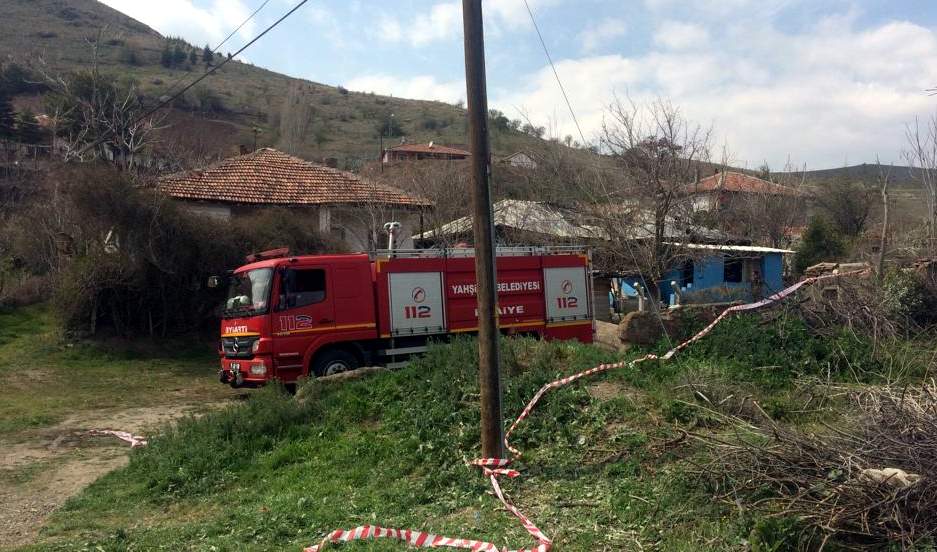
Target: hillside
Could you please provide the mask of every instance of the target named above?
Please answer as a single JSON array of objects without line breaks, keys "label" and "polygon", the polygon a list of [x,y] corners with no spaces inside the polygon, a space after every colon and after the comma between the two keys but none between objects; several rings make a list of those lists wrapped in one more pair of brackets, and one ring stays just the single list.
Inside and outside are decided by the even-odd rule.
[{"label": "hillside", "polygon": [[[843,178],[872,184],[878,182],[880,175],[879,164],[863,163],[858,165],[830,169],[812,170],[806,172],[807,183],[820,183]],[[920,186],[920,169],[912,167],[895,165],[882,167],[889,172],[889,181],[892,186],[900,188]]]},{"label": "hillside", "polygon": [[[311,159],[337,157],[342,167],[355,168],[379,155],[379,127],[392,116],[400,127],[398,136],[385,140],[396,144],[404,135],[409,142],[465,143],[465,110],[442,102],[403,99],[353,91],[283,75],[234,60],[189,92],[166,116],[163,140],[180,148],[230,154],[241,144],[253,144],[254,128],[258,128],[257,145],[271,145]],[[201,61],[201,46],[165,37],[143,24],[95,0],[0,0],[0,52],[5,53],[1,63],[14,63],[29,68],[38,79],[43,74],[55,76],[90,67],[96,53],[99,68],[136,82],[150,104],[198,76],[206,67]],[[504,154],[534,146],[541,140],[513,130],[494,131],[491,142],[495,153]],[[186,54],[197,48],[198,60],[194,65],[186,61],[168,69],[160,62],[165,46],[178,47]],[[26,95],[16,98],[15,104],[41,110],[41,98]],[[301,138],[293,139],[286,136],[289,127]]]}]

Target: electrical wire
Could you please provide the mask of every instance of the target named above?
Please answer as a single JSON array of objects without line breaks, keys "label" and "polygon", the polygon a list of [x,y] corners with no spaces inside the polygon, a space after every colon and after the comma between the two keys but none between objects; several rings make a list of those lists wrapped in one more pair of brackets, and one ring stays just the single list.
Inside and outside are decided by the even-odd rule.
[{"label": "electrical wire", "polygon": [[269,2],[271,0],[264,0],[261,5],[257,8],[236,28],[223,39],[221,43],[220,43],[212,49],[213,53],[217,52],[223,45],[239,31],[251,20],[255,17],[257,13],[263,9]]},{"label": "electrical wire", "polygon": [[[583,132],[554,63],[547,47],[528,1],[528,0],[523,1],[537,35],[545,55],[550,65],[559,88],[575,125],[580,135],[582,141],[584,145],[587,143]],[[623,241],[634,265],[638,272],[644,287],[647,287],[648,279],[644,276],[633,250],[629,239]],[[648,297],[654,300],[655,306],[654,311],[670,347],[672,348],[674,343],[660,313],[659,300]],[[654,286],[658,288],[658,295],[660,291],[659,286]],[[657,283],[660,285],[663,281]]]},{"label": "electrical wire", "polygon": [[538,25],[535,19],[532,11],[527,0],[524,0],[524,4],[531,20],[543,50],[550,65],[558,85],[569,111],[573,121],[580,135],[583,144],[585,144],[586,140],[565,89],[559,76],[554,63],[546,45]]},{"label": "electrical wire", "polygon": [[[300,2],[259,34],[231,55],[226,57],[220,64],[214,66],[173,95],[147,111],[133,120],[129,126],[132,126],[149,117],[167,105],[174,101],[187,91],[206,78],[214,73],[252,45],[307,3],[310,0],[300,0]],[[106,131],[103,135],[93,142],[87,145],[78,152],[78,155],[82,155],[92,148],[96,147],[105,141],[106,138],[110,135],[111,131]]]}]

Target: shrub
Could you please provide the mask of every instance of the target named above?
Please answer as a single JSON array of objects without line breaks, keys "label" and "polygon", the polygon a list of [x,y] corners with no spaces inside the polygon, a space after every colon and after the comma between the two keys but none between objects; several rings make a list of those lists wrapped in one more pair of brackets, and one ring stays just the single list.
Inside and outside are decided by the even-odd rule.
[{"label": "shrub", "polygon": [[916,274],[898,270],[891,270],[886,273],[882,282],[882,289],[883,305],[886,316],[907,326],[909,322],[919,326],[927,323],[932,316],[932,309],[930,303],[930,293],[926,286]]},{"label": "shrub", "polygon": [[839,260],[846,253],[847,247],[842,238],[825,219],[818,217],[811,220],[794,257],[794,269],[797,274],[801,274],[809,267],[819,262]]},{"label": "shrub", "polygon": [[395,117],[388,115],[379,116],[376,126],[377,133],[386,137],[396,137],[401,136],[404,134],[402,126]]},{"label": "shrub", "polygon": [[134,187],[124,176],[110,168],[81,166],[56,173],[61,194],[42,198],[38,205],[9,221],[8,258],[30,274],[51,274],[53,306],[68,331],[90,335],[104,327],[122,335],[173,335],[202,327],[214,319],[214,310],[222,301],[222,290],[209,290],[203,285],[209,275],[218,274],[242,264],[245,253],[287,245],[295,254],[342,250],[341,244],[318,234],[316,217],[295,216],[280,210],[263,211],[222,224],[193,215],[151,190]]},{"label": "shrub", "polygon": [[725,319],[707,336],[688,349],[683,358],[701,360],[716,360],[730,376],[775,388],[787,386],[796,376],[806,374],[858,377],[866,379],[880,370],[880,362],[876,359],[871,342],[867,339],[848,332],[845,328],[830,336],[822,336],[813,332],[802,319],[785,314],[768,324],[761,324],[761,318],[755,315],[741,315]]}]

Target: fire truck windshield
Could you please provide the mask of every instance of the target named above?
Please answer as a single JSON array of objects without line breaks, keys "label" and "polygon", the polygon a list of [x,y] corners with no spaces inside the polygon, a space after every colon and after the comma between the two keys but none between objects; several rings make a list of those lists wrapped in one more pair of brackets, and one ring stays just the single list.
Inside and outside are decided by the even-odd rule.
[{"label": "fire truck windshield", "polygon": [[250,316],[266,313],[269,306],[269,298],[273,272],[272,268],[263,268],[235,274],[231,277],[223,315],[227,318]]}]

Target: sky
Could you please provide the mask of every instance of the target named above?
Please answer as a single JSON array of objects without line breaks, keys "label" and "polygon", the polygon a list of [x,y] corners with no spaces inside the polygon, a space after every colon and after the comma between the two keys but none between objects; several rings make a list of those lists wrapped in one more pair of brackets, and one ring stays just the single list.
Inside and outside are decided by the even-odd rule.
[{"label": "sky", "polygon": [[[587,142],[595,143],[610,103],[616,99],[644,104],[662,98],[678,108],[688,121],[712,129],[714,156],[744,167],[833,168],[865,162],[901,163],[907,125],[937,114],[937,98],[926,91],[937,86],[937,2],[931,0],[528,0]],[[452,102],[465,98],[460,0],[312,0],[242,55],[247,61],[278,72],[359,91]],[[580,138],[522,0],[484,0],[489,107],[547,128],[548,136]],[[264,0],[102,0],[167,35],[181,36],[195,44],[217,44]],[[272,0],[222,49],[235,50],[291,8],[298,0]]]}]

